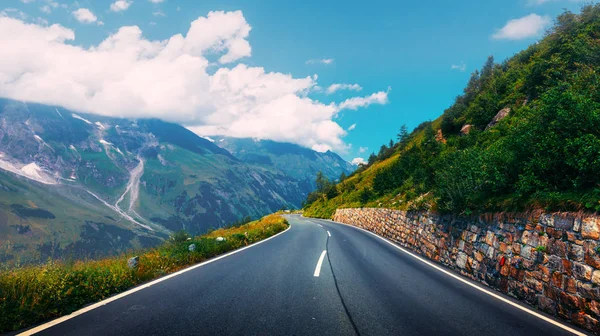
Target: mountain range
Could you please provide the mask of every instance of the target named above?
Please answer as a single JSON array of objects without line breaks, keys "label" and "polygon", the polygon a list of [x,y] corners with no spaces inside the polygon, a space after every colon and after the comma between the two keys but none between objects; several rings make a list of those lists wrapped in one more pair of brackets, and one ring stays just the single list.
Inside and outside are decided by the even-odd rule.
[{"label": "mountain range", "polygon": [[319,170],[333,180],[353,171],[353,166],[333,152],[320,153],[297,145],[266,140],[219,137],[214,139],[200,137],[182,126],[155,119],[122,119],[79,113],[58,107],[0,99],[0,238],[0,262],[25,263],[55,258],[95,257],[134,248],[141,248],[156,245],[173,232],[184,229],[192,234],[200,234],[246,217],[255,218],[282,208],[298,208],[306,197],[315,187],[314,177]]}]

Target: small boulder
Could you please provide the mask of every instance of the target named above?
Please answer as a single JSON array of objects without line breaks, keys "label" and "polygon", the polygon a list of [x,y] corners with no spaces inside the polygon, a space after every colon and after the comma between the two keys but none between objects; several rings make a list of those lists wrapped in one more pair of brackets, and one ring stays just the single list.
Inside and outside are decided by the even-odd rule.
[{"label": "small boulder", "polygon": [[462,135],[468,135],[472,129],[473,127],[473,125],[469,124],[465,124],[461,129],[460,131]]},{"label": "small boulder", "polygon": [[487,126],[485,130],[487,130],[493,127],[497,124],[503,119],[508,116],[511,111],[511,108],[507,107],[498,112],[494,118],[490,122]]},{"label": "small boulder", "polygon": [[139,256],[134,256],[136,257],[129,258],[127,263],[130,270],[131,269],[136,269],[138,267],[139,263]]},{"label": "small boulder", "polygon": [[441,129],[438,129],[435,137],[436,141],[437,141],[444,144],[446,143],[446,139],[444,137],[443,133]]},{"label": "small boulder", "polygon": [[225,241],[225,238],[221,237],[217,237],[216,240],[217,242],[221,242]]},{"label": "small boulder", "polygon": [[188,248],[189,251],[191,252],[195,251],[196,247],[196,245],[194,244],[190,244]]}]

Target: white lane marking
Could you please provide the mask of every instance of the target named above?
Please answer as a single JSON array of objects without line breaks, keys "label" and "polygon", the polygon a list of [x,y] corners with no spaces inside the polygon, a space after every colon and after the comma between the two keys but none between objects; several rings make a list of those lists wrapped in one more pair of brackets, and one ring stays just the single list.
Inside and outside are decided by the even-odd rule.
[{"label": "white lane marking", "polygon": [[155,280],[146,284],[133,288],[127,291],[111,297],[76,311],[68,315],[56,319],[41,325],[32,329],[27,330],[17,335],[20,336],[28,336],[42,331],[56,325],[95,309],[144,289],[148,288],[154,285],[179,275],[214,262],[258,245],[276,237],[286,232],[291,228],[291,223],[287,229],[275,235],[245,247],[233,251],[187,268]]},{"label": "white lane marking", "polygon": [[322,228],[324,227],[320,224],[316,224],[319,226]]},{"label": "white lane marking", "polygon": [[571,333],[581,336],[586,336],[586,334],[581,332],[538,313],[526,307],[522,306],[486,289],[472,283],[444,269],[401,247],[385,238],[365,229],[351,225],[337,222],[331,220],[332,223],[348,226],[368,233],[380,239],[412,257],[451,277],[480,291],[492,297],[510,305],[529,314],[545,321]]},{"label": "white lane marking", "polygon": [[326,254],[326,250],[324,250],[320,256],[320,257],[317,263],[314,273],[314,277],[319,277],[323,261]]},{"label": "white lane marking", "polygon": [[331,237],[331,234],[328,230],[327,232],[329,237]]}]

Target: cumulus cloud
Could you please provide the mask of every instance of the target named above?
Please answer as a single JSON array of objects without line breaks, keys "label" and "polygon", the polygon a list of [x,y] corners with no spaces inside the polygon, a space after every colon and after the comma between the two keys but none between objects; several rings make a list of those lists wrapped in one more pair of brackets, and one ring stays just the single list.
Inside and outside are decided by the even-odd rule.
[{"label": "cumulus cloud", "polygon": [[538,36],[542,34],[547,27],[551,24],[551,19],[547,16],[540,16],[536,14],[531,14],[521,18],[509,20],[503,28],[499,29],[496,33],[492,35],[492,39],[520,40]]},{"label": "cumulus cloud", "polygon": [[356,110],[360,108],[366,107],[373,104],[379,104],[383,105],[388,103],[388,94],[390,89],[388,87],[388,91],[382,91],[374,93],[369,96],[365,97],[356,97],[350,98],[346,100],[339,104],[338,109],[345,109]]},{"label": "cumulus cloud", "polygon": [[[11,45],[0,51],[0,97],[60,106],[71,110],[116,117],[143,118],[156,118],[181,124],[202,136],[228,136],[261,138],[292,142],[321,151],[332,149],[342,152],[348,148],[342,139],[347,133],[334,119],[342,109],[355,109],[372,104],[387,104],[387,92],[382,91],[366,97],[354,97],[340,103],[323,103],[309,98],[308,94],[317,83],[317,75],[296,79],[290,74],[265,71],[263,67],[251,67],[238,62],[252,53],[247,38],[251,28],[240,11],[232,12],[213,12],[192,22],[186,34],[176,34],[165,40],[155,41],[144,38],[140,28],[136,26],[122,27],[99,44],[86,48],[76,45],[74,31],[60,25],[42,26],[7,17],[0,17],[0,45]],[[219,64],[239,63],[231,67],[206,68],[213,65],[207,58],[217,57]]]},{"label": "cumulus cloud", "polygon": [[365,165],[368,163],[363,159],[365,158],[357,157],[350,162],[354,165]]},{"label": "cumulus cloud", "polygon": [[356,124],[357,123],[353,124],[350,126],[349,126],[347,130],[350,131],[354,130],[356,128]]},{"label": "cumulus cloud", "polygon": [[330,58],[326,58],[322,59],[311,59],[306,61],[306,64],[322,64],[329,65],[333,63],[334,61],[334,59]]},{"label": "cumulus cloud", "polygon": [[127,10],[131,5],[132,3],[132,1],[128,0],[117,0],[110,5],[110,10],[114,12],[118,12]]},{"label": "cumulus cloud", "polygon": [[79,22],[88,24],[91,23],[97,22],[97,18],[89,9],[85,8],[80,8],[72,12],[72,14]]},{"label": "cumulus cloud", "polygon": [[329,86],[326,91],[327,94],[332,94],[340,90],[361,91],[362,89],[361,85],[355,84],[343,84],[337,83]]}]

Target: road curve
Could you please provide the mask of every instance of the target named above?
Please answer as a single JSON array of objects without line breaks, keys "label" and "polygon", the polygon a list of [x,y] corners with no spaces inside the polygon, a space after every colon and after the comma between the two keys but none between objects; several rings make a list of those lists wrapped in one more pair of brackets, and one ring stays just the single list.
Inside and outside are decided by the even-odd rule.
[{"label": "road curve", "polygon": [[[288,231],[268,241],[138,291],[41,331],[40,335],[343,335],[565,335],[572,334],[560,327],[561,321],[548,322],[489,295],[426,264],[373,235],[352,227],[328,221],[288,216],[291,227]],[[582,331],[569,325],[574,331]]]}]

